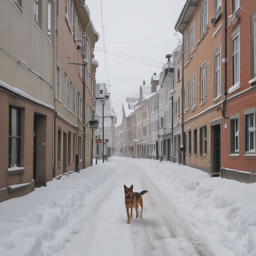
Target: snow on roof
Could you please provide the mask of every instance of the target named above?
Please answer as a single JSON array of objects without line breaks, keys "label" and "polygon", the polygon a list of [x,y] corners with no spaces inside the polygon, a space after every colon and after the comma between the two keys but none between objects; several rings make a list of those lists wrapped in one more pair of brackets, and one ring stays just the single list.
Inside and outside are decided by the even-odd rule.
[{"label": "snow on roof", "polygon": [[133,112],[135,111],[133,109],[129,109],[129,103],[127,102],[123,102],[123,107],[125,112],[125,116],[127,117]]},{"label": "snow on roof", "polygon": [[96,30],[92,21],[91,19],[90,22],[90,23],[94,32],[98,39],[99,41],[100,36],[98,32]]},{"label": "snow on roof", "polygon": [[[145,85],[143,87],[142,85],[142,90],[143,94],[149,94],[151,93],[151,86]],[[145,95],[143,95],[143,96],[144,96]]]},{"label": "snow on roof", "polygon": [[152,78],[154,81],[158,81],[159,80],[159,76],[154,74],[153,74]]}]

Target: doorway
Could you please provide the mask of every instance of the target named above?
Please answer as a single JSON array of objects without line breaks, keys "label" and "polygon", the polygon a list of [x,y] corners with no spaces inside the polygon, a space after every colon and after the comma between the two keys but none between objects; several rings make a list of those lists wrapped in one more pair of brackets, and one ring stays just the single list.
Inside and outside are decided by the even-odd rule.
[{"label": "doorway", "polygon": [[217,174],[220,173],[221,163],[221,134],[220,125],[216,125],[212,127],[213,137],[213,172]]},{"label": "doorway", "polygon": [[159,153],[158,150],[159,152],[158,147],[158,141],[156,141],[156,160],[160,159],[159,158]]},{"label": "doorway", "polygon": [[66,173],[67,171],[67,133],[63,132],[63,173]]}]

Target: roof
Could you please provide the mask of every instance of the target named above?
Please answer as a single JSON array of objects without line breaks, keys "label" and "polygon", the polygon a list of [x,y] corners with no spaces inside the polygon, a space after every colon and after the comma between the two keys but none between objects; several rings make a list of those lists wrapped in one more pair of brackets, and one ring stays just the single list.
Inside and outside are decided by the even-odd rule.
[{"label": "roof", "polygon": [[159,75],[157,75],[153,74],[152,78],[154,81],[158,81],[159,79]]},{"label": "roof", "polygon": [[187,0],[177,21],[175,25],[175,30],[181,32],[179,33],[183,33],[193,13],[196,8],[199,1],[200,0]]},{"label": "roof", "polygon": [[129,103],[127,102],[123,102],[123,107],[125,114],[126,118],[127,117],[133,112],[135,111],[133,109],[129,109]]}]

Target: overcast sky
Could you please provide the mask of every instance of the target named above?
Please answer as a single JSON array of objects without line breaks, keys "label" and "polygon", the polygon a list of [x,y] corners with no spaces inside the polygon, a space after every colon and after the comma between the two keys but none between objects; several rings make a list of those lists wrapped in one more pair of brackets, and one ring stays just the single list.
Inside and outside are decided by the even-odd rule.
[{"label": "overcast sky", "polygon": [[[135,94],[139,92],[139,87],[145,80],[148,85],[154,72],[158,74],[162,71],[162,66],[166,61],[166,54],[171,53],[177,45],[181,35],[175,36],[175,32],[174,27],[184,5],[187,0],[86,0],[86,3],[90,10],[90,17],[97,31],[100,35],[100,39],[96,44],[94,53],[96,59],[99,63],[96,75],[96,83],[106,83],[110,91],[112,100],[112,105],[118,117],[120,123],[122,101],[125,101],[125,95]],[[105,43],[106,55],[104,52],[102,21],[103,16],[103,24],[105,32]],[[102,10],[101,7],[101,1],[102,1]]]}]

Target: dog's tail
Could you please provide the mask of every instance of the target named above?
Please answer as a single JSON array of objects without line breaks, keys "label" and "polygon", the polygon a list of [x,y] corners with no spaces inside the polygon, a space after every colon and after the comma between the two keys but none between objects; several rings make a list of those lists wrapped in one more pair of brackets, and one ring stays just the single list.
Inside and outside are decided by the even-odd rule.
[{"label": "dog's tail", "polygon": [[142,190],[144,191],[140,192],[140,195],[143,195],[149,191],[146,190]]}]

